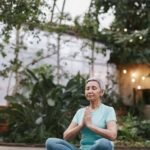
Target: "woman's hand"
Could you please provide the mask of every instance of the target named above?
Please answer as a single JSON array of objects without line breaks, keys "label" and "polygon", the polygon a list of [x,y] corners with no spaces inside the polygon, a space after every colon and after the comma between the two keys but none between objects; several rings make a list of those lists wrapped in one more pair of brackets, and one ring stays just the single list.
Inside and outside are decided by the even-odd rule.
[{"label": "woman's hand", "polygon": [[83,125],[81,124],[78,125],[77,123],[71,122],[69,126],[66,130],[63,135],[63,138],[66,140],[70,140],[74,138],[80,131],[83,127]]},{"label": "woman's hand", "polygon": [[88,107],[86,107],[84,115],[84,118],[83,121],[84,119],[84,123],[88,128],[91,124],[92,126],[92,121],[90,108]]}]

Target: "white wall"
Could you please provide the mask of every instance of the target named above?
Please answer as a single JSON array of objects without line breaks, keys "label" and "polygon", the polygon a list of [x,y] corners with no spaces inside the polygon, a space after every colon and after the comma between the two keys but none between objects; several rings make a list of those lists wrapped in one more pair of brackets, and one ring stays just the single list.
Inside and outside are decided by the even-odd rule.
[{"label": "white wall", "polygon": [[[91,51],[89,46],[85,47],[82,51],[80,50],[83,45],[85,41],[90,45],[90,41],[86,41],[85,39],[80,39],[72,36],[64,35],[61,38],[60,50],[61,62],[61,67],[63,71],[60,73],[66,72],[70,74],[70,76],[76,74],[78,71],[82,74],[90,74],[91,72],[91,65],[89,64],[89,60],[84,57],[91,55]],[[42,32],[38,30],[32,31],[25,31],[21,30],[20,34],[22,41],[27,48],[26,50],[22,49],[19,55],[19,57],[22,62],[24,67],[33,61],[33,59],[36,59],[37,57],[36,53],[39,51],[41,52],[43,56],[50,55],[57,50],[56,44],[57,46],[57,34],[53,33],[54,34],[50,34],[46,32]],[[94,53],[95,57],[94,73],[96,76],[100,76],[104,82],[104,83],[108,82],[106,81],[107,71],[107,62],[109,59],[110,52],[108,50],[105,57],[103,54]],[[14,50],[16,37],[15,36],[16,31],[14,30],[13,30],[10,41],[10,44],[5,46],[5,51],[8,55],[4,58],[0,56],[0,70],[3,70],[3,64],[10,65],[9,60],[13,60],[14,56],[13,52]],[[6,105],[6,101],[4,99],[4,95],[5,97],[8,87],[8,79],[3,80],[0,76],[0,105]],[[33,66],[32,65],[29,67],[35,67],[42,64],[51,64],[55,66],[57,61],[56,58],[57,58],[55,53],[52,57],[43,60]],[[14,83],[14,79],[12,79],[10,84],[11,86],[9,89],[9,94],[11,94]],[[98,47],[102,47],[104,45],[96,43],[97,48]],[[0,39],[0,42],[2,42],[2,39]],[[66,79],[62,81],[67,81]]]}]

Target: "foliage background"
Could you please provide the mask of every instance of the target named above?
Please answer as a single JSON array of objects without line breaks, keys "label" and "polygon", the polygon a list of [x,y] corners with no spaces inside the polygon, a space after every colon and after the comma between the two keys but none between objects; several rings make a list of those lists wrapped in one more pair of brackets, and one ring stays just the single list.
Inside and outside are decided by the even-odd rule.
[{"label": "foliage background", "polygon": [[[57,0],[53,0],[52,6],[45,1],[35,0],[30,1],[12,0],[8,1],[2,0],[0,2],[0,22],[4,25],[0,32],[1,36],[0,51],[1,56],[5,58],[8,54],[5,50],[6,45],[10,44],[10,38],[12,30],[15,30],[15,42],[11,48],[13,50],[14,56],[8,65],[4,65],[4,69],[0,71],[1,76],[5,78],[14,75],[16,83],[15,89],[11,95],[7,95],[6,98],[9,102],[9,108],[5,110],[8,115],[9,131],[3,135],[5,141],[18,142],[42,142],[49,136],[56,136],[61,137],[64,130],[68,124],[76,109],[82,105],[86,105],[86,101],[84,101],[83,90],[86,77],[83,77],[79,74],[69,80],[67,85],[61,85],[60,82],[61,76],[60,71],[61,67],[60,56],[60,41],[64,33],[70,34],[82,38],[86,38],[91,41],[90,46],[93,51],[97,51],[95,44],[97,42],[103,43],[107,46],[97,52],[104,53],[107,49],[111,49],[111,55],[110,62],[115,62],[116,64],[137,63],[143,63],[150,64],[150,53],[149,49],[150,37],[150,1],[144,0],[120,0],[119,2],[116,0],[91,0],[89,8],[82,19],[78,17],[74,20],[74,25],[70,26],[62,23],[69,18],[69,14],[64,13],[65,0],[63,2],[61,11],[57,14],[55,14],[55,10],[57,7]],[[54,32],[57,33],[57,42],[56,46],[57,60],[57,71],[55,75],[53,73],[50,66],[46,66],[39,68],[31,69],[32,67],[22,70],[22,62],[19,58],[19,56],[21,49],[27,50],[21,39],[21,34],[22,30],[26,31],[29,30],[33,31],[36,29],[49,32],[50,34]],[[132,124],[129,116],[127,124],[123,124],[124,128],[120,128],[121,139],[137,139],[138,137],[148,139],[150,137],[145,133],[148,129],[149,122],[142,122],[142,126],[140,126],[141,122],[136,121]],[[116,17],[109,29],[100,30],[101,25],[99,21],[99,16],[104,13],[108,12],[111,9]],[[43,6],[47,7],[50,12],[51,12],[49,21],[44,20],[45,13],[41,11]],[[34,59],[32,64],[46,58],[39,53],[41,57],[34,62]],[[91,56],[91,65],[94,65],[94,58]],[[112,102],[109,98],[109,96],[106,96],[107,102]],[[137,132],[139,128],[144,132]],[[55,76],[58,82],[55,84]],[[19,78],[20,74],[22,78]]]}]

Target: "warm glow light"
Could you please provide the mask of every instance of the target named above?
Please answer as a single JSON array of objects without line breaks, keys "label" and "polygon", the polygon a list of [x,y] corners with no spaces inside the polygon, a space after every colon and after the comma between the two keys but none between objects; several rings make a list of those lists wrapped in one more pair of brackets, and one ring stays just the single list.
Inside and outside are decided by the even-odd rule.
[{"label": "warm glow light", "polygon": [[144,81],[145,80],[145,76],[143,76],[140,78]]},{"label": "warm glow light", "polygon": [[133,41],[133,39],[130,39],[129,42],[132,43]]},{"label": "warm glow light", "polygon": [[132,78],[131,81],[133,83],[135,83],[136,79],[135,81],[135,78]]},{"label": "warm glow light", "polygon": [[131,76],[134,77],[137,75],[134,73],[133,72]]},{"label": "warm glow light", "polygon": [[127,28],[124,28],[124,32],[127,32]]},{"label": "warm glow light", "polygon": [[141,87],[140,84],[139,86],[138,84],[137,89],[139,89],[140,91]]},{"label": "warm glow light", "polygon": [[141,40],[144,38],[141,36],[138,38]]},{"label": "warm glow light", "polygon": [[127,72],[126,68],[125,70],[124,68],[123,73],[126,74]]}]

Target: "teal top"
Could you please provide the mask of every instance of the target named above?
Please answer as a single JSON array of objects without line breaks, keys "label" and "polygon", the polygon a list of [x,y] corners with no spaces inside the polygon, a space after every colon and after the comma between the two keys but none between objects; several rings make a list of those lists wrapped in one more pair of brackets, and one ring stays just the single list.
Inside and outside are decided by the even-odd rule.
[{"label": "teal top", "polygon": [[[116,121],[116,115],[113,107],[108,106],[103,104],[100,105],[100,106],[93,111],[91,112],[92,118],[92,123],[98,127],[100,128],[104,128],[105,129],[107,125],[107,122],[112,121]],[[83,150],[89,150],[90,148],[96,141],[97,140],[103,137],[95,133],[89,129],[85,127],[81,130],[81,134],[80,149]],[[80,124],[83,118],[84,114],[85,108],[81,108],[76,112],[75,116],[74,116],[72,121],[78,124]]]}]

